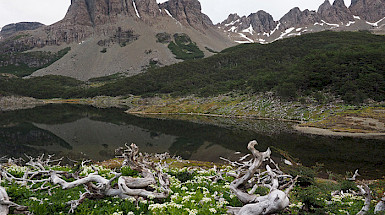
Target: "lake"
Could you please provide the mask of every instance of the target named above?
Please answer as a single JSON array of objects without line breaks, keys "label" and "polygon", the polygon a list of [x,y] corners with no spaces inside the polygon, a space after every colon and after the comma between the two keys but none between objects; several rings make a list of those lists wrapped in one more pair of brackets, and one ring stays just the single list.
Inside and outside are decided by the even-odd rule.
[{"label": "lake", "polygon": [[4,112],[0,112],[0,156],[15,157],[20,157],[25,154],[37,156],[43,153],[78,159],[86,158],[100,161],[113,158],[115,149],[122,146],[126,143],[136,143],[142,152],[157,153],[168,152],[173,155],[178,155],[186,159],[219,162],[221,157],[234,159],[238,157],[234,152],[248,153],[246,146],[251,139],[259,142],[258,150],[264,151],[270,146],[273,150],[273,156],[280,161],[279,152],[285,152],[306,166],[310,166],[320,163],[324,164],[324,169],[343,174],[347,171],[353,172],[359,167],[361,175],[371,178],[379,178],[385,175],[385,140],[376,140],[341,137],[328,137],[302,134],[295,131],[291,128],[292,124],[287,122],[243,119],[233,119],[206,117],[188,117],[189,121],[183,120],[188,116],[168,118],[149,118],[127,114],[121,109],[100,109],[88,106],[56,104],[36,107],[32,109]]}]

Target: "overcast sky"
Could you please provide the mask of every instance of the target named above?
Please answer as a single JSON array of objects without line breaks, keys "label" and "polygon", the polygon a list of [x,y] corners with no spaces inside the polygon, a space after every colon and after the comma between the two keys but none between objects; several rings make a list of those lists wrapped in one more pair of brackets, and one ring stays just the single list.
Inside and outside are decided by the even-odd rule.
[{"label": "overcast sky", "polygon": [[[320,4],[324,3],[324,0],[200,0],[203,12],[207,14],[212,19],[214,23],[222,22],[231,13],[237,13],[240,15],[248,15],[259,10],[264,10],[272,14],[275,20],[279,19],[292,8],[298,6],[301,10],[308,9],[316,10]],[[63,18],[70,4],[70,0],[0,0],[0,27],[12,23],[27,21],[36,21],[47,25],[58,21]],[[351,0],[345,0],[346,5],[349,6]],[[166,0],[156,0],[159,2],[163,2]],[[331,4],[334,0],[330,0]]]}]

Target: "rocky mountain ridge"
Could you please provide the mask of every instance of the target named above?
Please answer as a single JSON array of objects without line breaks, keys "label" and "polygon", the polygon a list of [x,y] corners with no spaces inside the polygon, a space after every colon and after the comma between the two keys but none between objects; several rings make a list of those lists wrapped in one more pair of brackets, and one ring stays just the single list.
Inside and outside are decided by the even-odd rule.
[{"label": "rocky mountain ridge", "polygon": [[17,23],[13,23],[5,26],[0,29],[0,38],[6,38],[18,32],[23,31],[30,30],[34,30],[43,26],[44,26],[44,24],[37,22],[21,22]]},{"label": "rocky mountain ridge", "polygon": [[[169,35],[186,34],[199,49],[207,56],[214,54],[210,50],[220,51],[235,44],[227,36],[217,30],[208,16],[201,12],[201,6],[199,0],[172,0],[159,4],[154,0],[72,0],[67,13],[61,21],[35,30],[22,32],[6,39],[0,40],[0,53],[13,57],[12,53],[30,51],[56,52],[66,47],[71,47],[71,51],[61,59],[46,68],[38,70],[33,76],[53,74],[68,76],[82,80],[120,73],[129,76],[141,73],[155,62],[157,66],[167,65],[180,62],[166,44],[157,42],[156,34],[163,33]],[[9,65],[9,63],[3,61],[3,65]],[[2,64],[0,58],[0,69]]]},{"label": "rocky mountain ridge", "polygon": [[[342,0],[335,0],[332,4],[327,0],[316,11],[306,10],[302,11],[297,7],[292,9],[279,20],[275,21],[270,14],[264,11],[260,11],[241,17],[236,14],[231,14],[221,23],[214,25],[208,16],[201,11],[201,3],[197,0],[170,0],[160,4],[153,0],[71,0],[71,4],[64,19],[50,26],[33,25],[29,27],[17,28],[18,23],[11,27],[4,27],[0,34],[0,68],[8,67],[7,72],[15,66],[16,70],[21,66],[30,66],[31,63],[22,64],[23,59],[33,59],[33,65],[46,65],[46,59],[38,60],[43,56],[51,56],[70,46],[70,51],[62,58],[48,66],[33,73],[33,77],[51,74],[68,76],[83,80],[120,73],[121,75],[130,76],[141,73],[150,67],[174,64],[182,60],[175,53],[182,50],[189,54],[183,47],[178,50],[172,50],[169,45],[175,41],[176,35],[186,35],[190,44],[179,44],[186,47],[191,44],[198,47],[193,49],[203,52],[205,56],[209,56],[223,49],[239,43],[268,43],[284,38],[314,32],[327,30],[348,31],[367,30],[381,34],[385,34],[385,0],[352,0],[352,4],[348,8]],[[165,35],[166,41],[160,42],[156,35]],[[15,73],[24,74],[17,71]]]},{"label": "rocky mountain ridge", "polygon": [[346,30],[350,31],[367,30],[377,33],[385,33],[385,0],[353,0],[349,8],[345,5],[344,0],[335,0],[332,5],[329,0],[325,0],[319,7],[317,11],[306,10],[302,11],[297,7],[292,9],[279,20],[275,21],[271,15],[264,11],[259,11],[248,16],[241,17],[236,14],[230,14],[226,20],[216,25],[218,29],[220,29],[224,32],[237,43],[248,43],[252,42],[267,43],[275,41],[275,40],[311,32],[316,32],[326,30]]}]

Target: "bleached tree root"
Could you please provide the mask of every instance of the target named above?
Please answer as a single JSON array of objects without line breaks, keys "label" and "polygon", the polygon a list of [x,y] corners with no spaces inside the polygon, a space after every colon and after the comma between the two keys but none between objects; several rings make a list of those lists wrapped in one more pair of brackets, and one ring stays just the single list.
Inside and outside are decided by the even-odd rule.
[{"label": "bleached tree root", "polygon": [[[48,189],[43,185],[49,182],[64,189],[70,189],[79,186],[84,186],[86,191],[80,195],[80,199],[67,202],[71,207],[69,213],[74,213],[76,208],[86,199],[90,198],[92,199],[103,198],[107,196],[117,196],[120,198],[126,198],[131,197],[138,198],[140,197],[148,199],[164,199],[168,197],[171,191],[170,186],[169,176],[162,172],[166,165],[156,164],[150,160],[150,155],[142,155],[135,144],[126,145],[126,149],[121,148],[122,156],[124,158],[123,167],[128,166],[132,169],[138,171],[142,178],[135,178],[126,176],[122,176],[122,174],[111,171],[115,176],[111,179],[107,179],[99,175],[97,171],[85,177],[78,177],[80,170],[76,173],[71,174],[61,171],[48,171],[44,168],[55,162],[61,162],[61,159],[57,160],[51,160],[52,156],[49,156],[47,160],[43,160],[44,155],[36,159],[26,156],[30,159],[25,165],[29,167],[22,178],[18,178],[9,173],[0,166],[0,176],[6,180],[11,182],[15,182],[23,186],[30,184],[43,183],[39,189]],[[9,213],[9,206],[20,207],[11,202],[4,188],[0,187],[0,215],[5,215]],[[63,179],[63,176],[76,178],[73,182],[68,182]],[[168,155],[159,155],[158,158],[168,158]],[[118,178],[118,184],[113,185],[112,182]],[[81,162],[81,168],[84,168],[84,162]],[[34,178],[39,175],[38,179]]]},{"label": "bleached tree root", "polygon": [[14,207],[16,211],[17,211],[21,214],[30,214],[27,207],[18,205],[18,204],[11,202],[6,191],[3,187],[0,187],[0,215],[6,215],[9,213],[9,209],[10,207]]},{"label": "bleached tree root", "polygon": [[384,197],[382,198],[380,202],[378,202],[378,203],[375,207],[374,213],[376,214],[385,213],[385,194],[384,192]]},{"label": "bleached tree root", "polygon": [[[270,148],[264,152],[260,152],[254,148],[258,144],[257,141],[252,141],[248,143],[248,148],[252,155],[252,159],[247,162],[242,162],[248,157],[246,156],[242,157],[238,162],[229,162],[234,166],[238,166],[236,178],[230,185],[230,189],[238,198],[241,202],[245,204],[242,208],[228,207],[228,213],[232,214],[243,215],[272,214],[281,211],[291,204],[288,197],[288,193],[292,190],[297,178],[293,179],[291,175],[286,175],[279,169],[277,164],[270,158],[271,152]],[[255,195],[254,192],[260,186],[268,187],[270,190],[269,194],[263,196]],[[268,165],[266,165],[266,171],[261,173],[261,166],[265,160],[275,167],[273,169]],[[247,188],[252,188],[251,192],[247,192]],[[290,179],[289,183],[283,179]],[[286,188],[286,191],[279,190]]]}]

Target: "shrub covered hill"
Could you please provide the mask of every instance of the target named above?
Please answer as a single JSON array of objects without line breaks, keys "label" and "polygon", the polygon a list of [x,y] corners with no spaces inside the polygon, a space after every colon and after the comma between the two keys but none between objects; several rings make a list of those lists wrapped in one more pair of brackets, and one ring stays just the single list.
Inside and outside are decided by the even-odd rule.
[{"label": "shrub covered hill", "polygon": [[[374,35],[367,32],[338,32],[326,31],[280,40],[267,45],[255,44],[244,44],[229,48],[209,58],[192,60],[160,68],[150,68],[146,73],[127,78],[122,78],[94,87],[85,87],[85,83],[74,85],[74,81],[69,85],[61,84],[59,79],[55,78],[56,83],[52,87],[65,89],[60,91],[63,97],[87,97],[101,95],[116,96],[129,94],[150,96],[158,94],[184,95],[193,94],[204,96],[214,95],[234,91],[252,93],[272,91],[283,97],[290,98],[307,95],[320,91],[330,92],[351,103],[361,102],[368,98],[382,102],[385,98],[385,36]],[[39,88],[33,83],[35,79],[23,80],[2,78],[0,85],[0,91],[16,94],[39,97],[54,97],[46,87],[45,93],[35,93]],[[36,83],[45,83],[41,79],[36,79]]]}]

